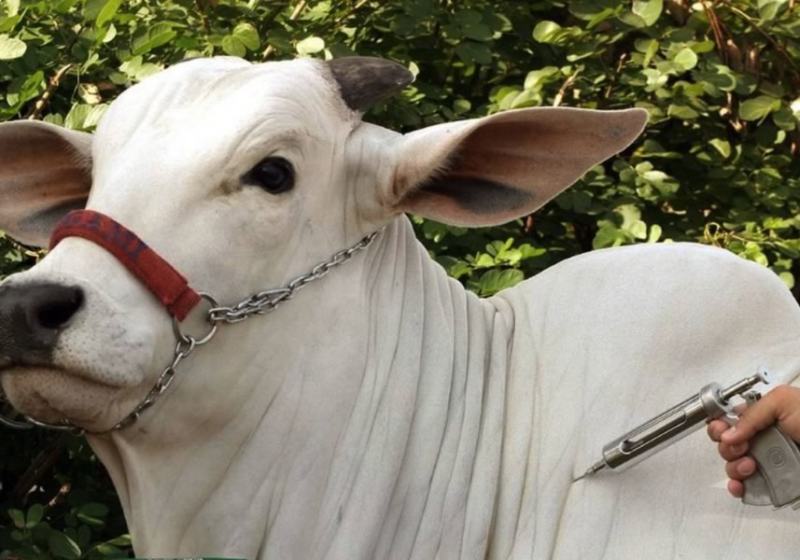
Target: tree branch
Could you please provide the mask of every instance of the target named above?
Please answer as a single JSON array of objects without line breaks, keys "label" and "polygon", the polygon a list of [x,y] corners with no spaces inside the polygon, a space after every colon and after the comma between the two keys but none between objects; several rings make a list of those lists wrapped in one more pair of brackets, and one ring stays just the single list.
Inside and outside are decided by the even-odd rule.
[{"label": "tree branch", "polygon": [[211,32],[210,23],[206,11],[208,5],[200,0],[195,0],[195,5],[200,16],[201,22],[204,30],[207,35]]},{"label": "tree branch", "polygon": [[776,41],[773,37],[759,26],[752,17],[740,9],[732,5],[729,0],[721,0],[723,4],[731,10],[735,14],[746,21],[750,26],[763,36],[788,63],[795,72],[796,76],[800,79],[800,68],[791,56],[780,43]]},{"label": "tree branch", "polygon": [[619,76],[621,72],[628,57],[627,53],[623,52],[619,57],[614,72],[609,79],[608,85],[603,93],[603,99],[606,100],[610,98],[613,88],[616,84]]},{"label": "tree branch", "polygon": [[59,69],[50,79],[47,87],[40,97],[36,101],[33,108],[26,119],[31,120],[36,120],[40,118],[42,113],[47,106],[50,99],[58,87],[65,74],[72,68],[73,64],[66,64]]},{"label": "tree branch", "polygon": [[[295,6],[289,18],[289,21],[293,21],[297,19],[304,8],[308,5],[306,0],[300,0]],[[274,47],[269,44],[262,54],[262,60],[267,59],[274,51]]]},{"label": "tree branch", "polygon": [[573,85],[576,79],[581,72],[582,68],[578,68],[576,71],[565,80],[557,93],[552,104],[553,107],[558,107],[561,103],[566,92],[569,87]]},{"label": "tree branch", "polygon": [[67,444],[69,436],[61,434],[61,436],[52,441],[50,445],[36,456],[28,468],[19,479],[11,493],[12,497],[15,501],[21,501],[40,480],[48,473],[55,464],[61,455]]}]

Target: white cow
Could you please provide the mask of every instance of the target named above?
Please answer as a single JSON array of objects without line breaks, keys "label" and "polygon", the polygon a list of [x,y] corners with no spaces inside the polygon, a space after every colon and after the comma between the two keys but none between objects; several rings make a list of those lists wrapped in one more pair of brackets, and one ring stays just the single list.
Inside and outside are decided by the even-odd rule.
[{"label": "white cow", "polygon": [[[87,437],[112,476],[139,556],[220,556],[267,559],[359,558],[692,559],[795,558],[800,550],[800,520],[794,512],[744,506],[725,494],[721,462],[704,436],[693,437],[623,474],[570,482],[596,458],[603,443],[711,381],[733,382],[766,365],[779,381],[791,381],[800,367],[800,312],[786,288],[768,271],[717,249],[688,244],[651,245],[600,251],[569,260],[491,299],[480,300],[446,275],[414,237],[404,211],[456,224],[491,225],[529,213],[577,179],[585,170],[626,147],[645,125],[642,111],[600,112],[561,108],[512,111],[481,119],[435,126],[404,136],[359,120],[366,104],[408,83],[406,70],[384,60],[351,58],[331,63],[309,60],[253,65],[233,57],[184,62],[132,88],[113,103],[93,137],[40,123],[13,123],[0,126],[0,226],[27,243],[44,245],[53,224],[68,209],[85,205],[114,218],[143,238],[199,288],[229,305],[265,288],[279,287],[373,231],[381,231],[369,247],[268,315],[221,328],[217,337],[181,364],[171,389],[130,428]],[[18,409],[44,422],[67,419],[92,431],[106,431],[134,408],[172,358],[175,344],[170,317],[138,280],[105,250],[85,239],[69,237],[31,270],[12,276],[0,288],[0,352],[5,358],[1,386]],[[195,316],[185,328],[203,330]]]}]

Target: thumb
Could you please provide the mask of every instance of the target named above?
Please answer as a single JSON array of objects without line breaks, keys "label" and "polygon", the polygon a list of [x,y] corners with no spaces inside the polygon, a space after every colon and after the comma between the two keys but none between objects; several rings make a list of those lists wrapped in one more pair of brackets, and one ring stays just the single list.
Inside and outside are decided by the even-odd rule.
[{"label": "thumb", "polygon": [[768,393],[756,403],[746,408],[741,415],[737,424],[722,434],[720,439],[724,443],[734,445],[750,440],[755,434],[781,420],[786,415],[794,411],[797,405],[791,401],[797,397],[788,385],[780,385]]}]

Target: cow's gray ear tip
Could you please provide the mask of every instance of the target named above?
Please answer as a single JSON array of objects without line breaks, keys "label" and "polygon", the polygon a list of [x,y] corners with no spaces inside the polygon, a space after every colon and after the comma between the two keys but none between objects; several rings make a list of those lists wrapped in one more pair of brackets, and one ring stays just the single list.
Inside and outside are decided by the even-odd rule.
[{"label": "cow's gray ear tip", "polygon": [[400,67],[404,70],[402,77],[398,78],[398,86],[402,87],[406,87],[411,84],[415,81],[415,77],[413,73],[404,67]]},{"label": "cow's gray ear tip", "polygon": [[378,57],[358,56],[353,56],[333,59],[327,62],[328,67],[337,83],[342,97],[346,104],[353,110],[364,111],[373,104],[398,92],[414,81],[415,77],[405,66],[396,62]]},{"label": "cow's gray ear tip", "polygon": [[405,66],[397,62],[389,60],[377,59],[389,64],[393,71],[398,85],[404,87],[414,82],[415,78],[414,74]]}]

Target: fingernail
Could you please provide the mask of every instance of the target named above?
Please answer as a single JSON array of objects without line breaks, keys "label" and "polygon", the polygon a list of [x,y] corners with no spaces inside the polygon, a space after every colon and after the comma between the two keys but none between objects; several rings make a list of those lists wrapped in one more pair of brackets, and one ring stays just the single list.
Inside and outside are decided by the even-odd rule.
[{"label": "fingernail", "polygon": [[751,475],[755,471],[755,467],[753,464],[749,463],[745,463],[738,468],[739,473],[745,476],[747,476]]}]

